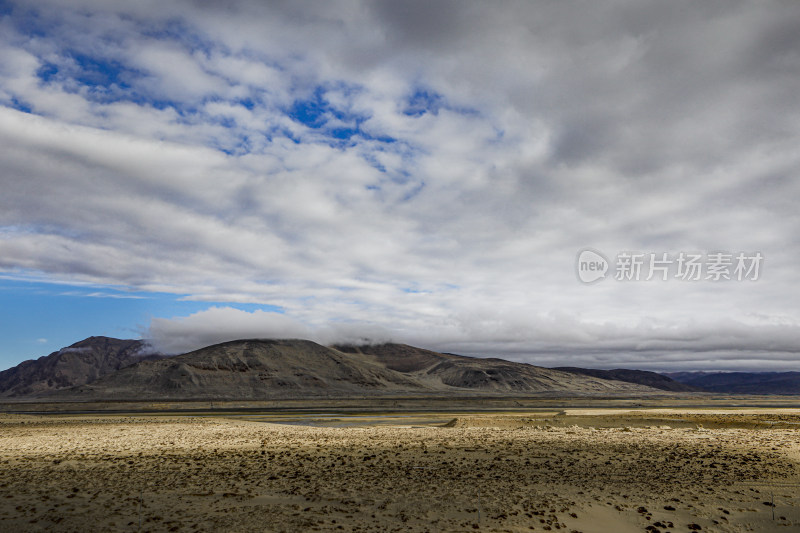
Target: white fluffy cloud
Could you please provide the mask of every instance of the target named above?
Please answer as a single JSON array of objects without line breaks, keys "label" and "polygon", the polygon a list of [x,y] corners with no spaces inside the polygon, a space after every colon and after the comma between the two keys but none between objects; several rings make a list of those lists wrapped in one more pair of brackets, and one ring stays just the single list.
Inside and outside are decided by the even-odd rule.
[{"label": "white fluffy cloud", "polygon": [[[225,2],[41,2],[12,2],[0,17],[0,180],[0,270],[9,273],[165,292],[198,301],[263,304],[282,308],[282,313],[245,312],[222,306],[187,317],[156,317],[147,333],[172,351],[241,336],[309,336],[320,339],[385,338],[478,355],[501,354],[538,363],[667,367],[790,368],[799,349],[796,271],[798,258],[798,127],[798,5],[782,2],[715,6],[681,2],[572,6],[563,3],[395,2]],[[574,278],[575,254],[588,245],[606,252],[760,251],[766,258],[758,282],[606,282],[586,287]]]},{"label": "white fluffy cloud", "polygon": [[364,343],[387,342],[392,340],[391,333],[379,327],[364,327],[354,324],[344,324],[314,328],[300,321],[276,312],[258,310],[249,312],[229,307],[214,307],[188,316],[172,319],[154,318],[148,330],[154,348],[165,353],[182,353],[214,344],[239,339],[310,339],[324,344],[341,343]]},{"label": "white fluffy cloud", "polygon": [[220,342],[250,338],[310,339],[323,344],[405,342],[434,349],[484,356],[500,356],[514,360],[529,361],[533,353],[537,363],[548,366],[626,366],[653,370],[725,368],[730,369],[781,369],[794,361],[800,324],[780,322],[764,317],[751,317],[747,320],[707,319],[700,321],[683,319],[641,320],[622,324],[618,321],[595,322],[563,313],[552,313],[526,317],[466,314],[425,327],[425,321],[412,318],[391,328],[364,321],[312,325],[277,312],[257,310],[250,312],[228,307],[212,307],[186,317],[153,319],[147,332],[155,348],[165,353],[182,353]]}]

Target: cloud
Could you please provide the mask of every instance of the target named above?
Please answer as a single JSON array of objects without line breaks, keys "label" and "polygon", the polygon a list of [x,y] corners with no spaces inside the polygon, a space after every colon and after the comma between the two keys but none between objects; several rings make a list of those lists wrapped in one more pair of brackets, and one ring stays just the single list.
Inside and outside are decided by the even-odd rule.
[{"label": "cloud", "polygon": [[597,322],[561,313],[551,313],[524,319],[465,316],[448,324],[426,330],[421,323],[413,324],[404,331],[400,328],[389,329],[373,322],[310,324],[282,313],[258,310],[250,312],[228,307],[214,307],[185,317],[155,318],[143,334],[157,350],[167,353],[183,353],[221,342],[249,338],[308,339],[327,345],[346,343],[366,344],[388,342],[404,342],[429,348],[476,356],[500,356],[519,361],[548,366],[584,366],[593,367],[628,366],[656,370],[671,370],[677,365],[686,369],[749,369],[758,364],[762,369],[779,368],[794,360],[800,324],[781,322],[765,317],[752,317],[748,322],[725,319],[710,319],[699,322],[679,319],[654,321],[640,320],[621,325],[613,322]]},{"label": "cloud", "polygon": [[[218,307],[191,317],[154,319],[152,333],[167,345],[192,346],[208,341],[191,327],[215,316],[229,334],[290,331],[318,336],[333,324],[354,325],[393,339],[478,354],[506,353],[530,361],[627,361],[640,365],[701,365],[703,360],[791,365],[784,355],[800,348],[790,335],[797,321],[798,197],[798,55],[792,24],[800,7],[786,2],[728,5],[615,3],[611,6],[511,3],[500,9],[478,2],[330,2],[325,4],[240,2],[58,2],[11,3],[0,33],[0,149],[3,189],[0,199],[0,269],[7,275],[171,293],[196,301],[263,304],[280,308],[283,314],[248,314]],[[578,283],[574,274],[575,253],[588,246],[604,252],[759,251],[765,256],[763,278],[754,283]]]},{"label": "cloud", "polygon": [[60,348],[59,353],[91,353],[92,349],[89,347],[65,347],[61,349]]},{"label": "cloud", "polygon": [[125,299],[146,299],[147,297],[141,295],[135,294],[118,293],[99,291],[88,292],[76,291],[68,291],[60,293],[61,296],[74,296],[90,298],[102,298]]},{"label": "cloud", "polygon": [[258,310],[250,312],[228,307],[214,307],[187,316],[169,319],[154,318],[145,334],[154,348],[164,353],[182,353],[218,343],[241,339],[311,339],[326,344],[341,342],[357,342],[364,343],[390,341],[388,333],[380,328],[366,328],[355,324],[316,328],[280,313]]},{"label": "cloud", "polygon": [[154,348],[165,353],[182,353],[213,344],[239,339],[262,338],[275,338],[284,339],[309,337],[310,330],[299,322],[279,314],[258,310],[251,313],[228,307],[213,307],[207,310],[185,317],[171,320],[158,318],[154,318],[151,322],[148,335]]}]

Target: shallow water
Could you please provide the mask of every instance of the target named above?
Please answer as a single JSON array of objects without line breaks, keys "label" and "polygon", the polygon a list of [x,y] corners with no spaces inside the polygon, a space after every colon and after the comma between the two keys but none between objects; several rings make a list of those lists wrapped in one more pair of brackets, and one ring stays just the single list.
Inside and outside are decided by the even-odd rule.
[{"label": "shallow water", "polygon": [[344,413],[311,413],[302,415],[254,415],[226,416],[226,418],[259,422],[316,427],[358,427],[391,426],[434,427],[443,425],[453,420],[453,416],[441,416],[427,417],[416,414],[399,414],[395,413],[387,414],[356,415]]}]

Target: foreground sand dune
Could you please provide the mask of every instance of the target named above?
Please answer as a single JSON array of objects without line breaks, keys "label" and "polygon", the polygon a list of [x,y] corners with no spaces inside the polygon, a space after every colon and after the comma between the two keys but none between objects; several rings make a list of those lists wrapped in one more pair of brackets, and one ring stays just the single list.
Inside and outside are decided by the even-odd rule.
[{"label": "foreground sand dune", "polygon": [[0,415],[0,531],[579,531],[583,532],[684,531],[797,531],[800,527],[800,416],[794,411],[773,412],[691,413],[678,410],[620,413],[583,410],[528,414],[458,416],[445,426],[374,426],[360,419],[361,427],[307,427],[223,418],[154,416],[140,417],[105,416],[89,417]]}]

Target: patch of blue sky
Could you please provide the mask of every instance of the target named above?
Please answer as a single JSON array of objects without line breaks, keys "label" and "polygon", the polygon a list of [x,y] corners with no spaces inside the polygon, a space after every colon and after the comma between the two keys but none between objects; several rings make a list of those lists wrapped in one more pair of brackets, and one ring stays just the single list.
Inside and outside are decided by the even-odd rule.
[{"label": "patch of blue sky", "polygon": [[277,126],[258,131],[254,133],[262,137],[266,142],[270,143],[278,139],[287,139],[296,144],[300,144],[303,140],[292,131],[285,127]]},{"label": "patch of blue sky", "polygon": [[[311,142],[324,142],[333,147],[344,149],[366,142],[387,145],[399,143],[398,139],[389,135],[366,130],[361,126],[371,117],[362,111],[355,112],[350,108],[352,96],[362,91],[361,87],[340,82],[316,86],[310,96],[297,99],[284,112],[291,119],[307,127],[313,135]],[[367,156],[366,161],[382,172],[386,171],[375,158]]]},{"label": "patch of blue sky", "polygon": [[0,9],[0,13],[5,16],[9,16],[11,24],[22,34],[31,37],[36,37],[40,38],[45,37],[55,24],[53,21],[45,21],[37,10],[32,6],[26,5],[23,3],[2,2]]},{"label": "patch of blue sky", "polygon": [[0,0],[0,16],[3,16],[12,14],[13,10],[13,5],[9,2],[5,0]]},{"label": "patch of blue sky", "polygon": [[418,117],[428,113],[437,115],[440,109],[446,106],[444,96],[434,91],[420,88],[417,88],[408,98],[403,114],[409,116]]},{"label": "patch of blue sky", "polygon": [[[111,59],[85,53],[64,43],[60,43],[60,57],[47,56],[40,58],[44,61],[36,73],[42,85],[59,83],[64,91],[75,93],[79,92],[92,101],[107,101],[115,99],[118,93],[129,88],[129,80],[143,74],[127,67]],[[20,34],[25,36],[32,45],[31,52],[35,54],[39,51],[35,45],[37,38],[58,44],[59,26],[64,22],[39,13],[36,9],[19,4],[14,4],[11,22]]]},{"label": "patch of blue sky", "polygon": [[60,70],[56,64],[52,63],[46,63],[37,70],[36,75],[41,81],[45,83],[49,83],[56,80]]},{"label": "patch of blue sky", "polygon": [[255,100],[251,97],[239,99],[233,102],[240,105],[246,109],[252,111],[256,106]]},{"label": "patch of blue sky", "polygon": [[[390,145],[401,142],[396,138],[386,135],[374,135],[362,129],[361,125],[364,121],[358,118],[354,124],[343,126],[336,126],[328,128],[321,128],[317,131],[327,137],[329,145],[338,148],[343,148],[355,146],[362,143],[369,142],[378,143],[382,145]],[[382,171],[385,171],[375,158],[365,158],[369,164]],[[382,151],[382,148],[373,148]]]},{"label": "patch of blue sky", "polygon": [[360,130],[356,127],[336,127],[329,130],[329,135],[336,139],[345,140],[349,140],[355,136],[360,135]]},{"label": "patch of blue sky", "polygon": [[237,127],[237,123],[234,117],[223,115],[216,115],[209,118],[209,122],[211,122],[221,126],[227,129],[233,129]]},{"label": "patch of blue sky", "polygon": [[[290,140],[296,145],[300,145],[303,141],[301,137],[297,135],[292,131],[286,128],[282,128],[278,130],[281,134],[280,136],[284,137]],[[279,137],[276,135],[267,138],[271,141],[276,137]]]},{"label": "patch of blue sky", "polygon": [[8,102],[12,108],[25,113],[30,113],[34,112],[32,106],[28,103],[16,97],[12,97]]},{"label": "patch of blue sky", "polygon": [[4,339],[0,347],[0,370],[13,366],[26,359],[37,358],[93,335],[102,335],[121,338],[139,338],[154,317],[168,318],[193,314],[215,306],[226,306],[250,312],[257,310],[284,312],[281,307],[261,304],[247,304],[219,301],[194,301],[180,295],[165,293],[130,291],[118,287],[54,283],[34,278],[27,279],[23,276],[0,276],[0,338]]},{"label": "patch of blue sky", "polygon": [[368,117],[359,117],[356,124],[358,129],[359,138],[365,141],[371,141],[375,143],[379,143],[382,145],[391,145],[396,143],[401,144],[400,139],[387,134],[368,130],[361,127]]},{"label": "patch of blue sky", "polygon": [[214,148],[220,151],[229,156],[235,156],[242,152],[240,152],[234,147],[227,147],[220,145],[218,145],[214,147]]},{"label": "patch of blue sky", "polygon": [[94,57],[76,52],[68,52],[63,56],[60,64],[48,62],[38,69],[37,76],[42,84],[60,83],[64,92],[79,93],[89,101],[103,103],[125,101],[161,110],[172,108],[181,116],[191,115],[197,112],[197,107],[179,101],[160,98],[137,89],[136,82],[146,77],[146,73],[126,66],[115,60],[101,57]]},{"label": "patch of blue sky", "polygon": [[[102,103],[124,101],[161,110],[172,108],[182,117],[191,116],[198,112],[197,104],[170,99],[147,91],[139,82],[146,79],[149,75],[146,71],[126,65],[113,57],[113,51],[118,46],[109,46],[108,50],[86,50],[64,46],[59,57],[45,62],[36,72],[41,84],[60,84],[62,90],[71,93],[78,93],[91,102]],[[209,53],[214,48],[210,41],[191,31],[182,21],[173,20],[158,28],[141,28],[145,36],[174,41],[192,52]],[[31,37],[39,36],[48,38],[57,33],[59,21],[47,20],[37,14],[35,10],[14,7],[14,24],[21,34]],[[256,104],[251,98],[240,102],[249,110]]]},{"label": "patch of blue sky", "polygon": [[101,58],[94,57],[74,52],[70,54],[80,69],[75,78],[81,84],[91,87],[101,87],[108,88],[113,86],[123,89],[131,89],[130,83],[131,79],[140,77],[144,74],[137,70],[126,67],[117,61]]},{"label": "patch of blue sky", "polygon": [[320,87],[315,90],[311,98],[294,101],[291,107],[287,112],[288,116],[294,120],[301,123],[310,128],[319,129],[329,121],[328,115],[334,110],[324,99],[324,90]]},{"label": "patch of blue sky", "polygon": [[473,108],[455,105],[449,101],[445,96],[431,89],[417,87],[409,96],[402,111],[405,115],[413,117],[420,117],[429,113],[435,116],[438,115],[441,110],[445,110],[465,115],[480,115],[479,111]]},{"label": "patch of blue sky", "polygon": [[[324,129],[329,136],[339,139],[348,139],[356,135],[368,137],[366,133],[361,130],[360,126],[369,116],[362,113],[356,113],[341,105],[337,106],[332,101],[347,101],[350,96],[362,90],[357,87],[353,87],[340,82],[324,86],[317,86],[310,97],[295,100],[290,107],[286,110],[286,114],[292,119],[312,129]],[[328,98],[328,94],[332,94],[333,98]]]},{"label": "patch of blue sky", "polygon": [[396,138],[389,135],[374,135],[360,130],[361,135],[365,140],[369,140],[374,141],[385,144],[391,144],[398,143],[399,139]]}]

